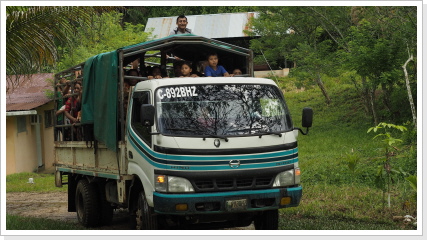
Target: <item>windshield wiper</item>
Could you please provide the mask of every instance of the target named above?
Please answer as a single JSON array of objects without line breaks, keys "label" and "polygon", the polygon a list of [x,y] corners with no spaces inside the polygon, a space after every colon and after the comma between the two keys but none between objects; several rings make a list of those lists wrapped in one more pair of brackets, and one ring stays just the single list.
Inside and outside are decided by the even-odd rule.
[{"label": "windshield wiper", "polygon": [[282,135],[282,133],[280,132],[273,132],[259,131],[259,134],[260,132],[259,138],[262,138],[263,135],[278,135],[280,138]]},{"label": "windshield wiper", "polygon": [[203,140],[206,140],[206,137],[210,137],[224,139],[226,143],[227,142],[229,141],[227,137],[218,135],[213,135],[209,134],[205,136],[203,136]]},{"label": "windshield wiper", "polygon": [[250,133],[250,135],[254,135],[259,136],[260,139],[263,135],[278,135],[280,138],[282,135],[282,133],[280,132],[270,132],[264,131],[260,131],[258,130],[262,128],[252,128],[250,129],[246,129],[232,130],[228,131],[231,132],[242,132],[246,131],[250,132],[253,131],[257,131],[254,133]]},{"label": "windshield wiper", "polygon": [[198,132],[197,130],[184,128],[166,128],[166,130],[179,131],[194,132]]},{"label": "windshield wiper", "polygon": [[254,131],[261,129],[262,128],[246,128],[248,129],[244,129],[230,130],[226,132],[247,132],[245,131],[249,132]]},{"label": "windshield wiper", "polygon": [[[223,139],[227,142],[228,142],[228,138],[224,136],[208,134],[203,134],[203,140],[207,139],[206,138],[206,137],[210,137]],[[166,128],[166,130],[179,131],[196,132],[201,132],[198,130],[196,130],[184,128]]]}]

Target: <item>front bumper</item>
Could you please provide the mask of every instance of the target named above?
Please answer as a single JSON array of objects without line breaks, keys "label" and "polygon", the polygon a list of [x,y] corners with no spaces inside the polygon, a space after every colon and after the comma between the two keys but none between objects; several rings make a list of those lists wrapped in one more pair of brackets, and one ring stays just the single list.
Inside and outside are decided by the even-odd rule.
[{"label": "front bumper", "polygon": [[161,214],[184,215],[199,214],[226,213],[252,212],[291,207],[295,207],[298,206],[302,195],[302,189],[301,185],[296,187],[288,188],[282,188],[258,190],[233,191],[227,192],[202,193],[180,194],[169,194],[154,192],[153,197],[155,212]]}]

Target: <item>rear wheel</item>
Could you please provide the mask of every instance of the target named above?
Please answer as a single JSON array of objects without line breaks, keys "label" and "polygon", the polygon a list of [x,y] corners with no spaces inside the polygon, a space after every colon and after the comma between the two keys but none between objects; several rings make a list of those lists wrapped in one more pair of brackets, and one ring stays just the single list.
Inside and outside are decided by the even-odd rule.
[{"label": "rear wheel", "polygon": [[278,210],[270,210],[263,212],[261,215],[257,216],[256,217],[254,221],[255,229],[258,230],[277,230],[278,228]]},{"label": "rear wheel", "polygon": [[96,185],[89,183],[86,179],[82,179],[77,184],[75,200],[77,216],[78,220],[83,226],[88,227],[94,227],[99,225],[100,221],[100,213],[99,215],[100,210]]}]

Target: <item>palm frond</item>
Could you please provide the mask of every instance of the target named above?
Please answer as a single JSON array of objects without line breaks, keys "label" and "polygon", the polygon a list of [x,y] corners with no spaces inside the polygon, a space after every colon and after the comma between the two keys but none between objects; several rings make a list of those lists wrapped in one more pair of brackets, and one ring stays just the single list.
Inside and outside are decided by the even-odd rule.
[{"label": "palm frond", "polygon": [[45,64],[53,64],[58,60],[57,43],[66,44],[74,37],[80,33],[76,31],[77,27],[89,24],[93,14],[98,14],[105,11],[113,11],[123,9],[119,7],[62,6],[34,6],[30,7],[16,6],[6,6],[6,12],[7,16],[6,23],[6,70],[8,75],[29,74],[39,71]]}]

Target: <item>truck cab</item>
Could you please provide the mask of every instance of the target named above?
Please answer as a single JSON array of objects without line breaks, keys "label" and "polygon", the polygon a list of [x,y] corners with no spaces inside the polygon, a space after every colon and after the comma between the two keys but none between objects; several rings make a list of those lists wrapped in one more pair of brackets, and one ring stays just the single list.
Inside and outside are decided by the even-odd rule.
[{"label": "truck cab", "polygon": [[[57,170],[56,186],[68,185],[69,197],[69,211],[76,211],[79,220],[85,227],[106,224],[111,220],[113,208],[128,208],[132,229],[175,229],[247,226],[253,222],[256,229],[278,229],[279,209],[298,206],[302,195],[297,140],[299,131],[305,134],[301,129],[294,127],[283,93],[273,80],[253,77],[253,51],[202,37],[189,34],[172,36],[123,48],[91,59],[80,65],[83,75],[82,120],[81,127],[88,142],[94,143],[86,146],[80,141],[62,141],[56,139],[55,155]],[[159,65],[164,72],[172,72],[174,61],[191,61],[198,71],[198,65],[206,59],[206,53],[216,52],[225,69],[240,68],[244,74],[231,77],[168,77],[153,79],[143,76],[136,77],[140,81],[128,92],[124,91],[124,79],[135,77],[125,75],[126,68],[131,65],[143,69],[150,65]],[[310,128],[312,121],[312,110],[306,107],[303,111],[303,127]],[[66,71],[56,75],[58,80],[67,75]],[[106,89],[99,90],[101,82]]]}]

